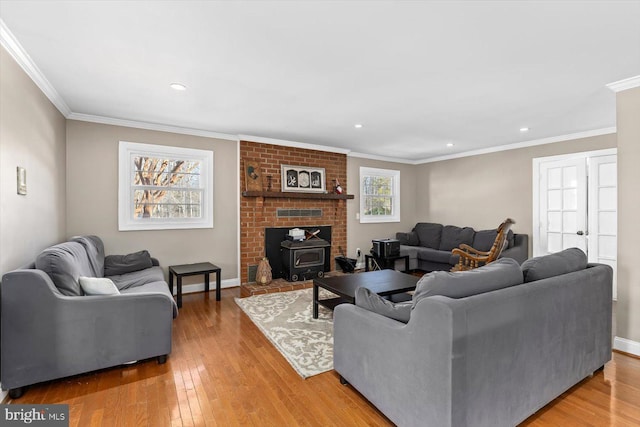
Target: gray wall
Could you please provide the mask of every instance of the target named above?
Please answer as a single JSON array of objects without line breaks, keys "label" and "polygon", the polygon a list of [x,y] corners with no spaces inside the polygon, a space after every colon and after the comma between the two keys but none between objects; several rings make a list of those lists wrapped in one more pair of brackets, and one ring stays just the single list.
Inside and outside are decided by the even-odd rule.
[{"label": "gray wall", "polygon": [[[347,200],[347,234],[348,250],[347,257],[356,258],[356,248],[360,248],[363,254],[360,261],[364,262],[364,254],[368,254],[372,246],[371,240],[378,238],[388,238],[395,237],[395,233],[399,231],[410,231],[415,225],[419,217],[416,213],[416,190],[418,186],[415,176],[415,166],[411,165],[359,158],[348,156],[347,161],[347,192],[355,196],[354,200]],[[401,222],[384,223],[374,224],[369,223],[361,224],[356,217],[360,207],[359,167],[369,167],[398,170],[400,171],[401,191],[400,200]]]},{"label": "gray wall", "polygon": [[[237,142],[208,138],[69,120],[67,124],[67,230],[69,235],[96,234],[104,240],[106,254],[125,254],[147,248],[153,256],[158,258],[165,271],[169,265],[209,261],[221,267],[223,279],[237,279],[238,235],[237,222],[239,190],[238,175]],[[212,150],[214,154],[214,229],[131,231],[118,232],[118,145],[120,140],[135,142]],[[193,280],[185,283],[202,283],[203,278],[194,276]]]},{"label": "gray wall", "polygon": [[529,234],[531,254],[533,197],[532,192],[532,162],[533,158],[616,147],[616,134],[605,135],[536,146],[419,165],[416,168],[416,180],[419,185],[416,189],[417,210],[420,220],[462,226],[471,226],[477,230],[495,228],[508,216],[517,221],[513,228],[515,232]]},{"label": "gray wall", "polygon": [[616,306],[616,336],[640,343],[640,270],[638,264],[638,243],[640,235],[640,192],[637,187],[640,180],[640,87],[617,93],[618,166],[618,235],[617,292],[618,300]]},{"label": "gray wall", "polygon": [[[65,119],[7,52],[0,47],[0,275],[31,262],[41,249],[65,239],[66,230],[65,143]],[[27,196],[17,195],[16,166],[27,168]]]}]

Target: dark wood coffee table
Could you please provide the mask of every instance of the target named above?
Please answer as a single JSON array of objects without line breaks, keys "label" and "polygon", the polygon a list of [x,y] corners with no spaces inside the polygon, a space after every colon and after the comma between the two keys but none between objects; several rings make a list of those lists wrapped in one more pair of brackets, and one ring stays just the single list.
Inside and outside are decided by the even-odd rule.
[{"label": "dark wood coffee table", "polygon": [[[349,274],[340,276],[317,278],[313,280],[313,318],[318,319],[318,304],[333,310],[336,305],[343,303],[355,304],[355,293],[358,287],[365,287],[379,295],[384,296],[401,293],[414,290],[419,279],[418,277],[393,270],[381,270],[377,271]],[[323,288],[340,296],[336,298],[324,299],[319,300],[319,288]]]}]

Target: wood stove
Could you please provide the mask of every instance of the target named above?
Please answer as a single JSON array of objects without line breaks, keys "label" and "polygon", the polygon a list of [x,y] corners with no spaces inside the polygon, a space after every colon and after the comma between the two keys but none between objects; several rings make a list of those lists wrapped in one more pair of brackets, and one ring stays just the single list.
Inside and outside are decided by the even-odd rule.
[{"label": "wood stove", "polygon": [[324,239],[314,238],[309,240],[297,241],[286,240],[281,242],[283,270],[284,277],[290,281],[306,280],[324,276],[326,254],[331,244]]}]

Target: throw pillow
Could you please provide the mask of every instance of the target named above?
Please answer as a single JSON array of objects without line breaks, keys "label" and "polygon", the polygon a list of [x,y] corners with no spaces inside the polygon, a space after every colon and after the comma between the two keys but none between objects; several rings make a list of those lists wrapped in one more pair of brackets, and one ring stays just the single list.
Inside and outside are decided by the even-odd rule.
[{"label": "throw pillow", "polygon": [[153,265],[150,254],[146,249],[141,251],[125,255],[110,255],[105,257],[104,270],[104,276],[114,276],[141,270],[152,267]]},{"label": "throw pillow", "polygon": [[587,256],[580,248],[570,248],[560,252],[548,255],[533,258],[524,262],[521,267],[524,275],[524,282],[530,282],[540,280],[568,273],[585,269],[587,266]]},{"label": "throw pillow", "polygon": [[83,277],[79,277],[79,282],[82,289],[86,295],[110,295],[121,294],[113,281],[107,278]]},{"label": "throw pillow", "polygon": [[438,295],[454,298],[462,298],[508,287],[523,284],[523,275],[518,262],[510,258],[503,258],[471,271],[453,272],[437,271],[425,274],[418,282],[413,297],[413,308],[423,298]]},{"label": "throw pillow", "polygon": [[381,297],[375,293],[364,287],[361,287],[356,290],[355,299],[355,305],[362,308],[404,323],[408,322],[410,317],[412,306],[411,301],[394,303]]},{"label": "throw pillow", "polygon": [[439,250],[444,251],[450,251],[455,248],[458,248],[462,244],[472,245],[474,235],[474,229],[470,227],[461,228],[456,226],[448,225],[443,227],[440,242]]}]

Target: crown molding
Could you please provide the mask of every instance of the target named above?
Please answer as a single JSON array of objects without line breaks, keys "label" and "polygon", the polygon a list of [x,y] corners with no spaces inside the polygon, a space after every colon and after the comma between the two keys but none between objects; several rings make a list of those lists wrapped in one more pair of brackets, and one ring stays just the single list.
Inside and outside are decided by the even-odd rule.
[{"label": "crown molding", "polygon": [[349,154],[352,150],[330,146],[320,145],[277,139],[247,135],[237,135],[239,140],[283,146],[306,149],[320,151],[344,154]]},{"label": "crown molding", "polygon": [[640,87],[640,75],[636,76],[614,82],[610,83],[606,85],[609,89],[616,93],[622,91],[638,87]]},{"label": "crown molding", "polygon": [[0,43],[33,81],[37,86],[61,113],[67,118],[71,113],[71,110],[64,100],[47,79],[34,62],[6,25],[2,19],[0,19]]},{"label": "crown molding", "polygon": [[92,115],[77,113],[70,113],[67,119],[72,120],[119,126],[142,129],[181,134],[234,141],[238,141],[238,136],[230,134],[216,132],[205,130],[189,128],[145,122]]},{"label": "crown molding", "polygon": [[353,152],[348,153],[348,157],[352,157],[359,158],[374,160],[388,162],[413,165],[417,164],[417,160],[411,160],[400,158],[396,158],[371,154],[357,152]]},{"label": "crown molding", "polygon": [[469,151],[455,154],[442,156],[420,160],[415,162],[415,164],[423,164],[466,157],[511,150],[566,141],[616,133],[616,127],[605,128],[570,134],[534,140],[510,144]]}]

